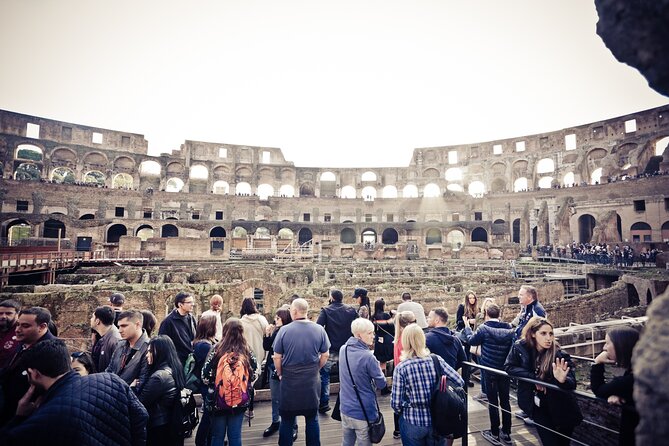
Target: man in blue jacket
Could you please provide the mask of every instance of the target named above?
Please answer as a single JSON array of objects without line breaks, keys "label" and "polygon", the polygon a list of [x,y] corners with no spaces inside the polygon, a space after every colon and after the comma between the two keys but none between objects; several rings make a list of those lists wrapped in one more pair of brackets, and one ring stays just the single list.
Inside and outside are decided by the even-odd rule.
[{"label": "man in blue jacket", "polygon": [[448,365],[455,370],[457,370],[462,367],[462,362],[466,360],[466,354],[462,343],[446,325],[448,321],[448,313],[446,309],[442,307],[438,307],[431,310],[427,318],[427,322],[430,329],[426,334],[426,345],[430,352],[441,356]]},{"label": "man in blue jacket", "polygon": [[[481,345],[480,365],[503,371],[506,359],[513,343],[514,331],[511,325],[499,320],[500,312],[499,306],[493,303],[488,306],[486,312],[485,321],[473,335],[470,327],[465,327],[465,334],[468,338],[470,345],[474,346]],[[511,428],[511,419],[509,394],[510,390],[510,382],[509,378],[496,373],[483,371],[485,375],[485,382],[491,429],[482,431],[482,436],[494,444],[512,445],[510,434]],[[500,432],[498,405],[502,408],[502,428]]]},{"label": "man in blue jacket", "polygon": [[148,413],[129,387],[117,376],[105,372],[82,377],[71,369],[71,362],[66,345],[59,338],[41,342],[25,352],[23,361],[30,384],[30,388],[19,402],[16,415],[0,433],[3,445],[48,445],[53,446],[103,444],[145,445]]}]

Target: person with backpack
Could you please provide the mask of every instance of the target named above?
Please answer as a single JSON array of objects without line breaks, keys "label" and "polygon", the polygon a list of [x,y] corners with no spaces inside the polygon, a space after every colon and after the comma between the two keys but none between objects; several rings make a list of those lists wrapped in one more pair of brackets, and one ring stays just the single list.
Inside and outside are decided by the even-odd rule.
[{"label": "person with backpack", "polygon": [[[461,387],[465,384],[458,373],[452,368],[438,355],[432,356],[426,346],[425,335],[423,331],[416,323],[407,326],[403,331],[401,336],[402,348],[401,361],[394,370],[391,403],[394,412],[400,415],[400,433],[403,445],[421,446],[442,446],[446,443],[445,438],[437,435],[433,430],[431,408],[432,392],[436,386],[438,375],[443,373],[449,382]],[[442,370],[435,370],[435,357]],[[452,444],[453,440],[449,438],[448,445]]]},{"label": "person with backpack", "polygon": [[241,433],[244,413],[248,407],[251,397],[257,364],[256,360],[244,337],[244,329],[240,320],[236,318],[229,318],[223,325],[222,338],[212,349],[208,356],[202,369],[202,382],[209,387],[204,401],[210,414],[211,430],[211,445],[222,445],[227,437],[229,446],[242,446]]},{"label": "person with backpack", "polygon": [[179,399],[179,394],[185,383],[183,369],[177,355],[176,349],[172,340],[167,335],[158,335],[149,341],[148,350],[146,354],[146,359],[149,366],[149,377],[140,392],[139,399],[146,409],[149,415],[147,430],[147,446],[174,446],[183,445],[183,438],[178,435],[172,422],[176,405]]},{"label": "person with backpack", "polygon": [[[193,344],[193,365],[192,369],[186,378],[187,384],[194,380],[193,387],[197,387],[197,391],[205,398],[208,391],[208,386],[204,385],[201,374],[203,366],[214,344],[219,320],[213,316],[203,316],[199,319]],[[206,404],[203,404],[201,417],[195,440],[195,446],[207,446],[210,430],[210,419]]]}]

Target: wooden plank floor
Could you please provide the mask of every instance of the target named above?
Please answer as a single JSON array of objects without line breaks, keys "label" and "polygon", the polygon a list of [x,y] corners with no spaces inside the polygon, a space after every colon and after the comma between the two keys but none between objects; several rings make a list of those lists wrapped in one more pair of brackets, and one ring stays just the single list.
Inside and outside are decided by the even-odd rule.
[{"label": "wooden plank floor", "polygon": [[[249,427],[246,418],[243,427],[243,445],[247,446],[266,445],[274,445],[278,443],[278,433],[268,438],[262,438],[262,432],[271,424],[271,406],[269,402],[255,402],[255,416],[252,420],[252,426]],[[475,401],[471,397],[468,399],[469,425],[468,445],[473,446],[491,445],[481,436],[480,431],[490,428],[487,406]],[[328,415],[319,415],[321,442],[323,446],[341,445],[341,424]],[[524,422],[514,416],[512,420],[512,428],[511,437],[515,446],[539,445],[540,443],[535,429],[524,424]],[[387,431],[381,445],[402,445],[401,440],[392,438],[393,424],[393,414],[390,404],[390,395],[384,396],[378,395],[379,407],[383,413]],[[297,441],[293,444],[301,446],[305,445],[304,428],[304,418],[298,418],[299,435]],[[186,440],[185,446],[194,446],[194,436]],[[514,413],[518,409],[512,394],[511,408]],[[479,385],[470,390],[471,395],[479,394]],[[462,444],[462,440],[455,440],[454,445],[458,446]],[[331,401],[332,406],[335,401]]]}]

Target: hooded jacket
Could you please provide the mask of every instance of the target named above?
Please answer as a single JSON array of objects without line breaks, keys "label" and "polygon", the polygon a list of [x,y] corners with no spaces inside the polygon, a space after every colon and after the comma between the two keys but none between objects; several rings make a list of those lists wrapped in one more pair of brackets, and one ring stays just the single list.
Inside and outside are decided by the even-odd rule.
[{"label": "hooded jacket", "polygon": [[466,360],[466,354],[460,340],[453,333],[448,327],[435,327],[426,333],[426,345],[430,352],[439,355],[452,368],[456,370],[462,367],[462,362]]},{"label": "hooded jacket", "polygon": [[481,345],[481,354],[480,361],[481,365],[501,370],[503,370],[506,359],[513,343],[514,331],[510,324],[503,322],[490,320],[478,327],[477,331],[473,334],[469,327],[465,327],[465,335],[467,336],[469,344],[473,346]]}]

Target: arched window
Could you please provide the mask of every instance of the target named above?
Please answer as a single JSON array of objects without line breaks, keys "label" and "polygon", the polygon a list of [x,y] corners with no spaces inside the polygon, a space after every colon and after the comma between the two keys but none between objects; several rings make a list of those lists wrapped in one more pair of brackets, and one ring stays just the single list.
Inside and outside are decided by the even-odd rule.
[{"label": "arched window", "polygon": [[550,173],[554,172],[555,168],[554,165],[554,161],[550,158],[545,158],[538,161],[536,169],[538,174]]},{"label": "arched window", "polygon": [[361,177],[361,181],[376,181],[377,179],[377,177],[375,173],[370,171],[366,171],[368,172],[364,172]]},{"label": "arched window", "polygon": [[39,181],[41,176],[41,169],[38,165],[31,163],[21,163],[16,169],[14,175],[14,179],[21,181]]},{"label": "arched window", "polygon": [[388,244],[392,245],[397,243],[399,237],[397,231],[393,228],[388,228],[383,231],[382,236],[382,243],[384,244]]},{"label": "arched window", "polygon": [[114,224],[108,228],[107,232],[106,243],[118,243],[121,236],[127,235],[127,229],[124,225],[120,224]]},{"label": "arched window", "polygon": [[66,229],[64,223],[58,220],[52,219],[48,219],[44,224],[43,238],[64,238],[66,234]]},{"label": "arched window", "polygon": [[174,225],[170,224],[166,224],[162,226],[161,231],[161,237],[166,238],[174,237],[178,237],[178,228]]},{"label": "arched window", "polygon": [[474,197],[483,195],[485,192],[485,185],[480,181],[474,181],[469,184],[468,188],[468,192],[471,196],[475,196]]},{"label": "arched window", "polygon": [[73,172],[70,168],[64,167],[58,167],[52,171],[51,175],[51,179],[54,183],[58,183],[73,184],[75,181],[75,176]]},{"label": "arched window", "polygon": [[226,181],[218,180],[220,181],[216,181],[213,185],[213,190],[214,194],[229,194],[229,189],[230,189],[229,185]]},{"label": "arched window", "polygon": [[207,180],[209,175],[208,173],[208,169],[206,166],[202,165],[194,165],[190,167],[190,172],[189,176],[191,180]]},{"label": "arched window", "polygon": [[343,199],[355,199],[356,197],[356,191],[354,187],[352,186],[345,186],[341,189],[340,193],[340,197]]},{"label": "arched window", "polygon": [[667,136],[657,141],[655,145],[655,156],[662,156],[664,152],[669,145],[669,136]]},{"label": "arched window", "polygon": [[143,225],[138,228],[136,232],[136,236],[140,238],[141,241],[145,241],[149,239],[154,237],[155,232],[152,226],[148,225]]},{"label": "arched window", "polygon": [[298,244],[303,245],[312,241],[313,237],[312,231],[308,228],[302,228],[298,233]]},{"label": "arched window", "polygon": [[514,192],[518,192],[523,191],[528,189],[528,181],[526,177],[520,177],[514,181]]},{"label": "arched window", "polygon": [[372,229],[368,228],[362,231],[361,238],[362,243],[367,245],[370,244],[375,244],[377,240],[377,236],[376,232]]},{"label": "arched window", "polygon": [[425,241],[426,245],[441,244],[442,242],[442,234],[440,230],[436,228],[430,228],[426,233]]},{"label": "arched window", "polygon": [[446,240],[451,246],[452,250],[459,250],[464,244],[465,237],[463,232],[459,230],[451,230],[447,235]]},{"label": "arched window", "polygon": [[350,228],[346,228],[341,231],[340,236],[340,242],[346,244],[355,244],[356,242],[356,235],[354,230]]},{"label": "arched window", "polygon": [[417,185],[409,184],[403,188],[402,194],[403,198],[417,198],[418,196],[418,190],[416,186]]},{"label": "arched window", "polygon": [[375,188],[371,186],[367,186],[362,189],[362,196],[365,201],[374,201],[376,197],[377,192]]},{"label": "arched window", "polygon": [[294,233],[291,229],[287,228],[283,228],[278,231],[278,238],[284,240],[292,240],[294,237]]},{"label": "arched window", "polygon": [[133,177],[126,173],[120,173],[113,177],[112,188],[119,189],[132,189],[133,185]]},{"label": "arched window", "polygon": [[602,169],[601,167],[594,170],[591,175],[591,184],[599,184],[601,183]]},{"label": "arched window", "polygon": [[295,193],[295,188],[291,185],[282,185],[279,191],[279,195],[283,197],[294,197]]},{"label": "arched window", "polygon": [[8,242],[10,246],[16,246],[21,244],[22,240],[26,240],[30,238],[32,229],[30,224],[24,220],[16,220],[8,225],[7,232]]},{"label": "arched window", "polygon": [[424,187],[423,192],[423,196],[426,197],[438,197],[442,194],[438,185],[434,183],[429,183]]},{"label": "arched window", "polygon": [[325,171],[327,172],[323,172],[320,177],[320,181],[336,181],[336,177],[334,173],[329,171]]},{"label": "arched window", "polygon": [[398,192],[396,187],[392,185],[388,185],[383,188],[382,195],[383,198],[397,198],[398,196]]},{"label": "arched window", "polygon": [[564,175],[563,180],[564,187],[565,186],[570,187],[574,185],[575,181],[575,176],[573,172],[568,172]]},{"label": "arched window", "polygon": [[484,228],[478,227],[472,231],[471,237],[471,241],[474,242],[480,241],[481,242],[487,242],[488,240],[488,236],[487,232]]},{"label": "arched window", "polygon": [[246,229],[240,226],[236,226],[238,227],[233,228],[232,235],[233,238],[245,238],[249,235]]},{"label": "arched window", "polygon": [[86,183],[90,183],[95,184],[99,186],[104,186],[106,177],[103,173],[99,171],[94,170],[88,172],[84,175],[83,180]]},{"label": "arched window", "polygon": [[219,226],[216,226],[210,230],[209,235],[211,237],[226,237],[226,233],[225,229]]},{"label": "arched window", "polygon": [[271,237],[270,231],[268,228],[264,227],[258,227],[255,232],[254,235],[255,238],[262,238],[266,239]]},{"label": "arched window", "polygon": [[547,189],[552,187],[552,184],[553,178],[549,176],[548,176],[540,178],[538,183],[538,187],[541,189]]},{"label": "arched window", "polygon": [[235,190],[235,194],[238,195],[251,195],[252,190],[250,184],[246,182],[240,182],[236,184]]},{"label": "arched window", "polygon": [[184,185],[184,182],[179,178],[171,178],[167,181],[166,186],[166,192],[179,192],[183,189]]},{"label": "arched window", "polygon": [[261,200],[265,200],[274,195],[274,189],[271,185],[267,184],[260,184],[257,189],[257,193],[259,197]]},{"label": "arched window", "polygon": [[139,172],[141,177],[152,176],[160,176],[161,172],[161,167],[159,163],[151,160],[147,160],[142,162],[139,167]]},{"label": "arched window", "polygon": [[17,147],[15,159],[19,159],[30,160],[39,162],[43,161],[43,152],[41,148],[34,145],[28,144],[22,144]]}]

